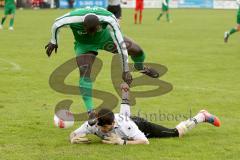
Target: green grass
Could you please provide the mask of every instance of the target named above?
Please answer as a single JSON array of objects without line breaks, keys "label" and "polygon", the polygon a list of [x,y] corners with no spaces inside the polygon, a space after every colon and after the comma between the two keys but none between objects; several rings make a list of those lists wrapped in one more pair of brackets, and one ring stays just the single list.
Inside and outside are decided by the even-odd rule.
[{"label": "green grass", "polygon": [[[220,117],[222,122],[221,128],[215,128],[209,125],[200,125],[182,139],[175,138],[163,139],[150,139],[150,145],[126,146],[112,146],[100,144],[99,138],[91,137],[95,143],[88,145],[71,145],[68,141],[68,136],[71,131],[79,126],[79,122],[72,128],[64,130],[58,129],[53,126],[53,117],[55,104],[63,99],[69,98],[74,100],[73,108],[74,112],[85,111],[81,99],[77,96],[60,94],[49,88],[48,79],[53,70],[70,58],[74,57],[72,31],[65,29],[61,31],[58,55],[53,55],[50,59],[45,55],[44,46],[49,40],[51,24],[55,18],[67,12],[67,10],[27,10],[17,11],[15,26],[15,32],[7,31],[7,22],[4,30],[0,30],[0,156],[1,160],[15,159],[20,160],[45,160],[62,159],[66,160],[81,159],[113,159],[122,160],[145,159],[181,160],[204,159],[239,159],[240,153],[239,123],[240,87],[240,78],[239,74],[240,66],[239,34],[237,33],[231,37],[228,44],[223,44],[223,32],[235,25],[235,10],[206,10],[178,9],[172,10],[173,23],[165,23],[165,17],[159,22],[155,21],[159,10],[153,9],[145,9],[142,25],[133,25],[133,10],[123,10],[123,18],[121,26],[125,34],[137,41],[144,49],[147,54],[147,61],[165,65],[169,70],[161,79],[172,84],[174,88],[171,92],[162,96],[150,98],[137,98],[137,105],[132,108],[132,112],[136,115],[139,110],[143,113],[151,114],[159,111],[171,114],[183,114],[188,115],[190,108],[194,114],[204,107]],[[114,90],[109,77],[110,71],[109,67],[112,58],[111,54],[104,53],[98,56],[104,63],[101,73],[95,84],[95,88],[110,92],[117,96]],[[176,121],[159,120],[154,122],[174,128],[178,122]],[[77,85],[78,74],[75,70],[66,82]],[[13,69],[11,65],[5,61],[17,64],[21,67]],[[116,112],[120,109],[116,108]]]}]

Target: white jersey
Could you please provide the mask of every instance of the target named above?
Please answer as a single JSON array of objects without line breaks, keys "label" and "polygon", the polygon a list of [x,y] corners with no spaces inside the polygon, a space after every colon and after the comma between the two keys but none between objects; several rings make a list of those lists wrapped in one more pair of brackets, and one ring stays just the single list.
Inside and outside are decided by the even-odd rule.
[{"label": "white jersey", "polygon": [[108,0],[108,5],[112,6],[116,6],[121,4],[121,0]]},{"label": "white jersey", "polygon": [[94,134],[103,139],[106,137],[110,136],[111,133],[113,133],[120,137],[121,138],[127,140],[147,140],[147,139],[143,132],[141,132],[136,124],[128,117],[121,114],[114,114],[115,118],[115,124],[112,131],[107,133],[108,134],[101,132],[101,130],[96,126],[98,125],[90,126],[87,121],[77,129],[73,132],[77,135],[86,134]]}]

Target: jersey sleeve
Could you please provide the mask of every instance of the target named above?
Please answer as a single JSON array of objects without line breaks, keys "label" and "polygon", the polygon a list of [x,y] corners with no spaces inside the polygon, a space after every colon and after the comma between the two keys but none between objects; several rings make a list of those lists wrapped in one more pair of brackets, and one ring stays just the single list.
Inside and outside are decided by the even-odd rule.
[{"label": "jersey sleeve", "polygon": [[50,42],[54,44],[57,44],[58,42],[58,38],[59,32],[61,27],[69,25],[73,23],[82,23],[84,20],[84,16],[70,16],[69,13],[67,14],[63,15],[65,16],[60,17],[57,19],[56,20],[52,26],[51,33],[52,35],[51,40]]},{"label": "jersey sleeve", "polygon": [[86,122],[79,127],[79,128],[74,131],[74,132],[76,135],[87,134],[93,134],[93,130],[91,126],[89,126],[88,122]]},{"label": "jersey sleeve", "polygon": [[118,53],[120,54],[122,66],[123,71],[125,72],[129,71],[128,60],[128,53],[126,45],[124,41],[123,36],[121,32],[120,27],[118,23],[117,19],[112,16],[103,16],[105,17],[101,17],[101,19],[109,24],[108,27],[109,30],[112,38],[117,47]]}]

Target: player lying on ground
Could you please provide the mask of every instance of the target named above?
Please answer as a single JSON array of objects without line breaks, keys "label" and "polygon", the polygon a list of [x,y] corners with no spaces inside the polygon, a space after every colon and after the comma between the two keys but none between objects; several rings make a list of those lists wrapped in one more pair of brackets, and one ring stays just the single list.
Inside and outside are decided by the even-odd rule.
[{"label": "player lying on ground", "polygon": [[16,8],[15,3],[15,1],[13,0],[5,0],[4,12],[4,16],[2,18],[0,26],[0,29],[3,29],[3,26],[6,19],[9,14],[10,18],[9,30],[13,30],[14,18]]},{"label": "player lying on ground", "polygon": [[[114,15],[110,12],[103,8],[95,7],[93,8],[84,8],[76,10],[66,14],[59,18],[55,21],[52,27],[52,37],[50,42],[46,46],[46,54],[50,57],[53,50],[57,51],[58,45],[58,39],[57,39],[60,28],[65,26],[69,26],[73,33],[75,40],[75,45],[76,59],[80,72],[80,79],[79,84],[82,97],[85,105],[89,114],[89,119],[92,119],[94,114],[93,112],[92,89],[92,82],[90,77],[92,66],[97,55],[99,49],[105,50],[114,53],[118,53],[121,55],[121,59],[123,71],[122,76],[123,80],[129,84],[132,82],[132,77],[129,70],[128,63],[128,53],[134,62],[134,66],[136,70],[153,78],[159,78],[159,73],[153,69],[149,67],[144,66],[145,54],[141,47],[134,42],[128,38],[122,35],[118,22]],[[126,46],[127,43],[130,46]]]},{"label": "player lying on ground", "polygon": [[97,124],[93,126],[88,125],[88,122],[86,122],[73,132],[70,135],[70,143],[88,143],[91,141],[85,136],[88,134],[94,134],[101,138],[103,143],[110,144],[126,145],[129,144],[149,144],[148,138],[178,137],[181,137],[196,126],[197,124],[206,122],[218,127],[220,126],[220,120],[215,116],[211,114],[205,110],[201,110],[196,116],[180,123],[174,128],[167,128],[163,126],[149,122],[142,118],[134,116],[129,117],[130,113],[130,107],[127,103],[127,96],[123,96],[123,102],[121,105],[120,112],[119,114],[115,114],[108,109],[101,109],[97,114]]},{"label": "player lying on ground", "polygon": [[171,22],[170,17],[169,4],[169,0],[162,0],[162,11],[157,18],[158,22],[159,21],[161,17],[165,14],[166,14],[167,21],[170,22]]},{"label": "player lying on ground", "polygon": [[228,31],[227,30],[224,34],[224,42],[227,43],[230,36],[231,35],[235,33],[240,31],[240,0],[235,1],[237,2],[239,9],[238,7],[237,16],[237,26],[233,28]]}]

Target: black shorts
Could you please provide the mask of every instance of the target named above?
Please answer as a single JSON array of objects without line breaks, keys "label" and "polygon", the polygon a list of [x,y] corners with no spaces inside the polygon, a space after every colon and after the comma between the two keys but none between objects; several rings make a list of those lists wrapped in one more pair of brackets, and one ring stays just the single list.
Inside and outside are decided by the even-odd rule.
[{"label": "black shorts", "polygon": [[155,138],[172,137],[178,137],[179,135],[178,130],[175,128],[171,129],[160,125],[149,122],[146,120],[140,117],[134,116],[129,117],[134,121],[137,126],[138,126],[139,130],[143,132],[147,138]]},{"label": "black shorts", "polygon": [[117,19],[120,19],[121,17],[121,6],[119,5],[114,6],[108,5],[107,10],[114,14]]}]

